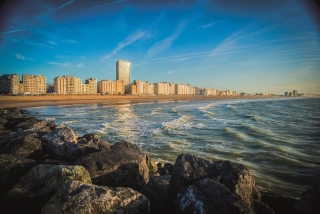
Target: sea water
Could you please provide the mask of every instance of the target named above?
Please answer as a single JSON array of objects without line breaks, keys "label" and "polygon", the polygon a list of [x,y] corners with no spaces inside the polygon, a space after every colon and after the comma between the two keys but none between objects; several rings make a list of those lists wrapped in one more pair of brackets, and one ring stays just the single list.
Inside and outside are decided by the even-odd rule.
[{"label": "sea water", "polygon": [[245,165],[256,180],[257,186],[266,191],[272,191],[287,196],[300,197],[301,193],[312,185],[315,181],[320,179],[320,99],[292,98],[277,99],[247,99],[225,100],[181,101],[115,105],[100,104],[51,106],[32,108],[27,108],[31,114],[40,119],[54,121],[59,125],[69,126],[80,136],[89,133],[94,133],[100,138],[112,144],[122,140],[128,141],[137,145],[145,152],[151,156],[153,160],[160,162],[169,162],[173,163],[178,155],[187,153],[208,158],[233,161]]}]

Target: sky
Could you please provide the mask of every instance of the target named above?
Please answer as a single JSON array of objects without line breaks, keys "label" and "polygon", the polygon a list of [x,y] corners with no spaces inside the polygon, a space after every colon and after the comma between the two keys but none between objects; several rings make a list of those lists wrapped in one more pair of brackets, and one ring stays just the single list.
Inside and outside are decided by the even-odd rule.
[{"label": "sky", "polygon": [[48,83],[53,83],[55,77],[67,75],[79,77],[84,81],[92,77],[102,80],[116,80],[116,60],[125,60],[131,62],[131,81],[136,79],[150,83],[167,82],[192,85],[197,87],[251,93],[265,93],[284,94],[284,92],[296,90],[300,93],[320,93],[320,8],[314,0],[270,0],[266,1],[248,0],[183,0],[179,1],[173,0],[90,0],[7,0],[1,1],[0,16],[0,74],[38,74],[46,76]]}]

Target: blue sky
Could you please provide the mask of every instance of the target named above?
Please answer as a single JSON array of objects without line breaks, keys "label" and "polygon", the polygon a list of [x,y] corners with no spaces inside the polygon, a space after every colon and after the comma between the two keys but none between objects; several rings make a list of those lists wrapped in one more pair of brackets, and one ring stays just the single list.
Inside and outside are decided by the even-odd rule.
[{"label": "blue sky", "polygon": [[189,84],[196,86],[250,93],[262,92],[279,94],[296,89],[300,92],[320,93],[320,12],[318,6],[311,0],[271,0],[267,1],[245,0],[180,1],[170,0],[157,1],[135,0],[93,0],[89,1],[79,0],[6,0],[0,9],[0,74],[14,73],[21,74],[39,74],[47,76],[47,82],[52,83],[55,76],[70,75],[82,78],[83,82],[90,77],[115,80],[115,63],[118,59],[131,61],[131,80],[137,79],[151,83],[164,81]]}]

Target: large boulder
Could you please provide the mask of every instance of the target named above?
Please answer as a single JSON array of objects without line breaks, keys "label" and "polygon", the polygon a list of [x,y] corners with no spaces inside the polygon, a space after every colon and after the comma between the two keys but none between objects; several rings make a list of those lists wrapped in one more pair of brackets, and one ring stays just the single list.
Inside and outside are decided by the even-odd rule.
[{"label": "large boulder", "polygon": [[0,200],[8,190],[9,190],[21,180],[19,179],[37,164],[34,160],[21,157],[13,156],[5,154],[1,154],[0,157]]},{"label": "large boulder", "polygon": [[79,139],[72,129],[68,127],[61,127],[57,128],[50,133],[42,137],[42,144],[44,151],[48,154],[50,158],[59,160],[70,161],[74,162],[76,160],[80,157],[88,154],[94,152],[98,152],[105,149],[109,149],[111,145],[109,143],[96,138],[91,134],[86,135],[80,138]]},{"label": "large boulder", "polygon": [[177,213],[200,213],[204,214],[209,213],[234,213],[251,214],[255,213],[251,207],[251,206],[246,203],[221,184],[215,181],[206,178],[196,182],[183,191],[177,194],[175,201]]},{"label": "large boulder", "polygon": [[67,183],[63,184],[57,192],[42,209],[41,213],[44,214],[66,213],[64,214],[83,213],[138,213],[136,214],[145,213],[149,213],[150,207],[148,199],[140,193],[129,188],[117,187],[112,188],[93,185],[77,181],[70,181]]},{"label": "large boulder", "polygon": [[172,201],[180,191],[184,191],[189,186],[202,179],[208,178],[217,182],[223,185],[242,200],[251,206],[253,206],[253,198],[255,190],[255,182],[254,178],[250,175],[249,171],[242,165],[228,161],[215,161],[208,159],[203,158],[188,154],[182,154],[177,157],[173,170],[169,186],[169,196]]},{"label": "large boulder", "polygon": [[10,119],[15,118],[21,118],[22,116],[21,111],[20,113],[19,109],[15,108],[4,108],[6,109],[0,108],[1,109],[0,114],[0,118]]},{"label": "large boulder", "polygon": [[320,182],[318,182],[318,183],[314,185],[308,190],[303,193],[302,194],[301,198],[294,204],[293,209],[293,214],[319,214],[320,212]]},{"label": "large boulder", "polygon": [[93,184],[110,186],[114,186],[131,187],[137,189],[147,184],[149,180],[149,170],[146,161],[146,156],[137,146],[133,144],[128,142],[122,141],[115,144],[111,146],[110,150],[104,150],[100,152],[91,153],[78,159],[76,163],[86,168],[89,172],[91,176]]},{"label": "large boulder", "polygon": [[55,194],[62,184],[70,180],[75,180],[80,181],[86,183],[91,183],[90,175],[82,166],[58,165],[38,165],[33,168],[21,178],[20,182],[16,185],[9,191],[5,194],[4,201],[4,206],[7,213],[22,213],[26,211],[29,213],[39,213],[41,209],[48,201],[51,197]]},{"label": "large boulder", "polygon": [[7,122],[5,126],[9,129],[11,129],[15,131],[18,131],[32,128],[33,126],[39,122],[39,120],[35,117],[22,117],[20,118],[12,118]]},{"label": "large boulder", "polygon": [[41,133],[31,132],[24,132],[26,131],[12,133],[7,135],[0,139],[0,154],[6,154],[18,156],[32,159],[36,160],[40,160],[42,158],[43,154],[42,148],[41,141],[39,137],[44,133],[47,133],[51,131],[48,127],[47,129],[43,129]]},{"label": "large boulder", "polygon": [[145,195],[149,200],[151,205],[151,213],[170,213],[174,210],[170,210],[171,207],[168,207],[168,192],[170,177],[170,175],[166,175],[164,176],[151,176],[147,185],[142,187],[138,191]]}]

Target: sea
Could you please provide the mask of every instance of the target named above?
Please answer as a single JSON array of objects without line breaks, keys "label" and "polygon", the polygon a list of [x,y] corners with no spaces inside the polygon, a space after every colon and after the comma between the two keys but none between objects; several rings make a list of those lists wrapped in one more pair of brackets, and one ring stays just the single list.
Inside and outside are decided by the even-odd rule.
[{"label": "sea", "polygon": [[217,160],[228,160],[242,164],[249,170],[251,175],[255,178],[257,186],[264,191],[272,191],[287,197],[299,198],[304,191],[312,186],[315,182],[320,180],[320,99],[314,98],[272,98],[268,99],[239,99],[219,100],[175,101],[134,104],[127,103],[122,105],[96,104],[67,105],[26,108],[30,114],[47,121],[54,121],[58,124],[70,127],[80,136],[89,133],[95,133],[96,136],[113,144],[123,140],[136,144],[156,162],[165,162],[174,163],[179,154],[189,154]]}]

